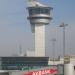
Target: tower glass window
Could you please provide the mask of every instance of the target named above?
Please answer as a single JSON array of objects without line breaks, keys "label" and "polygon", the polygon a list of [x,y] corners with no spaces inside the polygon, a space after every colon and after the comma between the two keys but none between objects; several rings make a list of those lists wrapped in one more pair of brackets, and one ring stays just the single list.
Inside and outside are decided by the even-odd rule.
[{"label": "tower glass window", "polygon": [[50,14],[50,9],[48,8],[44,8],[40,7],[42,8],[31,8],[29,9],[29,13],[30,15],[37,14]]}]

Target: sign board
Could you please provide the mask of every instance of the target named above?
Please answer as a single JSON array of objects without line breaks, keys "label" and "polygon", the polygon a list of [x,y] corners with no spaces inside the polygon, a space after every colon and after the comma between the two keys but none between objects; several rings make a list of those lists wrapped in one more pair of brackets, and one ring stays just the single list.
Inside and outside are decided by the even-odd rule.
[{"label": "sign board", "polygon": [[24,75],[40,75],[53,74],[57,74],[57,69],[45,69],[43,70],[42,70],[30,72],[23,74]]}]

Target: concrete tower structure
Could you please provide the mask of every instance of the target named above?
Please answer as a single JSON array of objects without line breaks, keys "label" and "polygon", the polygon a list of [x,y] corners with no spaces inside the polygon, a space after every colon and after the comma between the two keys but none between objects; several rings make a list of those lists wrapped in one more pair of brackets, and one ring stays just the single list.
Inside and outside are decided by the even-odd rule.
[{"label": "concrete tower structure", "polygon": [[50,12],[52,9],[52,7],[49,7],[40,3],[35,0],[30,0],[29,2],[29,6],[27,7],[29,14],[28,18],[30,22],[31,26],[32,33],[35,33],[35,56],[45,56],[45,26],[49,24],[49,23],[52,18],[50,14]]}]

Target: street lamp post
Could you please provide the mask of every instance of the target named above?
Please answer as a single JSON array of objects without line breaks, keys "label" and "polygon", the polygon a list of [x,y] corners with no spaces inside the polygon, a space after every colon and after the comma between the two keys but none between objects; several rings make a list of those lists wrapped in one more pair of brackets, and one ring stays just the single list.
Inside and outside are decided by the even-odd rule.
[{"label": "street lamp post", "polygon": [[69,25],[67,24],[62,23],[59,27],[62,27],[63,29],[63,58],[66,54],[64,53],[66,52],[65,49],[66,46],[65,41],[65,27]]},{"label": "street lamp post", "polygon": [[[65,47],[67,47],[65,46],[66,44],[65,44],[65,27],[68,26],[68,24],[64,24],[63,22],[59,27],[62,27],[63,28],[63,59],[65,57],[66,54],[65,54]],[[63,75],[64,75],[64,65],[63,65]],[[64,64],[66,64],[64,63]]]}]

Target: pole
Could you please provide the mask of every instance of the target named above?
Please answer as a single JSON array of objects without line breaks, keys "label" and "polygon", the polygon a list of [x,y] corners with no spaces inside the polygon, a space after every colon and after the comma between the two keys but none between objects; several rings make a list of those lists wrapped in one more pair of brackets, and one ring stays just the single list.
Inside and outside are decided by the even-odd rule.
[{"label": "pole", "polygon": [[22,53],[22,47],[20,43],[19,48],[19,52],[21,56]]},{"label": "pole", "polygon": [[54,66],[55,54],[55,46],[56,38],[54,38],[52,39],[52,43],[53,49],[52,50],[53,60],[53,64]]},{"label": "pole", "polygon": [[65,48],[66,46],[65,35],[65,27],[69,25],[67,24],[62,23],[59,27],[62,27],[63,29],[63,58],[66,54]]},{"label": "pole", "polygon": [[65,56],[65,24],[63,27],[63,56]]},{"label": "pole", "polygon": [[[65,57],[66,53],[65,53],[66,51],[65,51],[66,44],[65,44],[66,42],[65,42],[66,40],[65,40],[65,27],[68,26],[68,24],[64,24],[63,22],[59,27],[63,27],[63,59]],[[64,65],[63,65],[63,75],[64,75],[64,73],[65,71],[64,71]],[[65,63],[64,64],[65,64]]]}]

